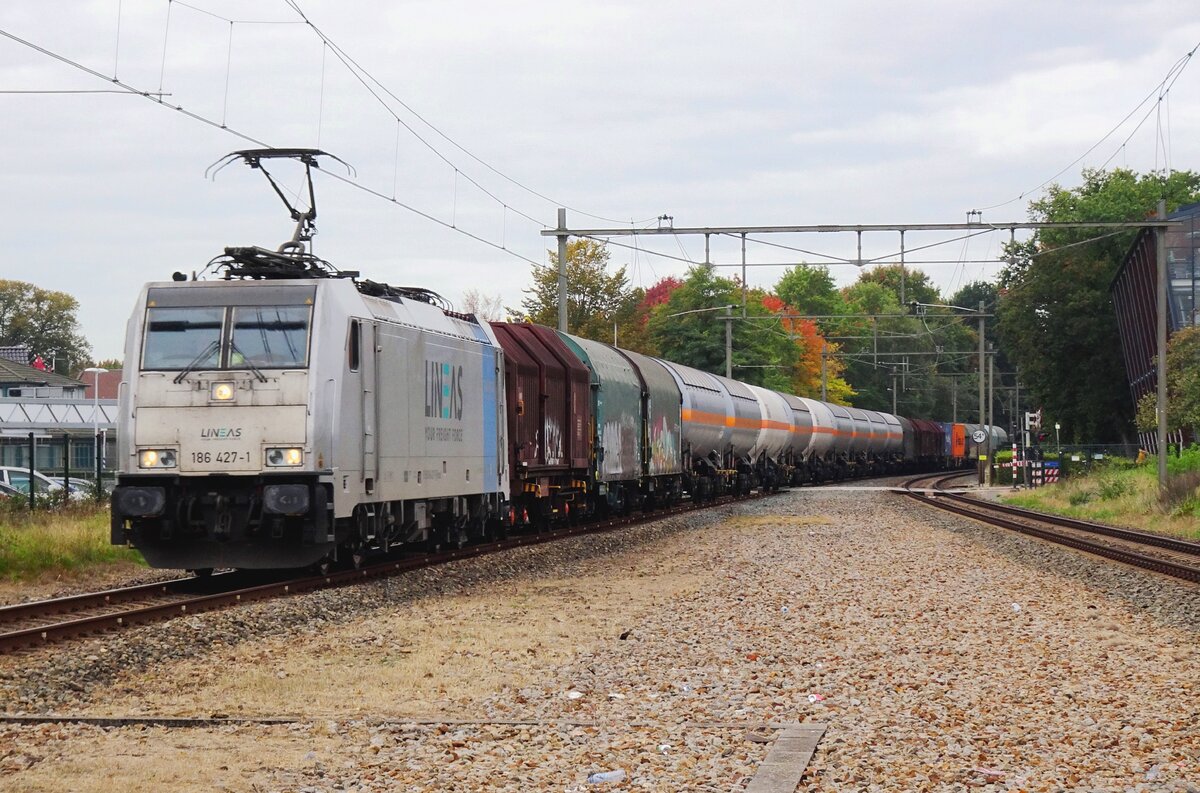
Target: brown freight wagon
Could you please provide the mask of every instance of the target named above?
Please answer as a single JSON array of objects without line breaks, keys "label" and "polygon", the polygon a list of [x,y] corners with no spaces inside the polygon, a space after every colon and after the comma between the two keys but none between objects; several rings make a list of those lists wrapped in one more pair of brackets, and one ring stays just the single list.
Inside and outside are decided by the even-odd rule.
[{"label": "brown freight wagon", "polygon": [[553,330],[538,325],[492,322],[493,328],[506,358],[505,385],[507,402],[509,451],[513,502],[517,509],[517,522],[549,523],[567,518],[572,511],[583,515],[591,455],[591,420],[590,377],[588,369],[566,346]]}]

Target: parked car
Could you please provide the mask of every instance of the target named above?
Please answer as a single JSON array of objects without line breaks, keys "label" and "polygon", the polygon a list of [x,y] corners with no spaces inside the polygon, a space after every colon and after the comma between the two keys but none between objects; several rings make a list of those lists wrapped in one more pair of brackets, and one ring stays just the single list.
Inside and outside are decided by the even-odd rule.
[{"label": "parked car", "polygon": [[6,484],[0,483],[0,499],[5,499],[13,497],[23,497],[24,495],[18,489]]},{"label": "parked car", "polygon": [[[30,492],[30,469],[12,466],[0,466],[0,483],[11,487],[26,495]],[[62,490],[63,486],[47,476],[37,471],[32,471],[37,492],[42,493],[54,492]]]},{"label": "parked car", "polygon": [[[76,477],[70,477],[70,491],[73,498],[79,498],[81,493],[83,497],[93,497],[95,494],[95,484],[93,480]],[[51,476],[50,479],[61,486],[65,485],[64,477],[58,476]]]}]

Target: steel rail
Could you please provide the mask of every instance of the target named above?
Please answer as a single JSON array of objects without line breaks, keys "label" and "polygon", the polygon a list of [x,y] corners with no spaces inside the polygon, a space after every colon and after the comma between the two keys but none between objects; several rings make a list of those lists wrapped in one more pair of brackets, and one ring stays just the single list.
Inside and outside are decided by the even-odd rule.
[{"label": "steel rail", "polygon": [[0,625],[44,617],[71,613],[145,599],[151,597],[178,593],[189,585],[196,586],[201,581],[218,581],[228,575],[223,573],[204,579],[191,576],[88,593],[84,593],[43,600],[31,601],[0,606]]},{"label": "steel rail", "polygon": [[997,512],[1039,521],[1068,528],[1095,533],[1142,544],[1154,546],[1190,555],[1200,556],[1200,542],[1193,541],[1100,523],[1045,513],[1010,505],[991,502],[982,502],[965,495],[956,493],[945,493],[938,496],[958,501],[977,502],[983,508]]},{"label": "steel rail", "polygon": [[[257,601],[395,575],[403,572],[484,555],[523,546],[541,544],[582,534],[599,533],[659,520],[705,508],[748,500],[726,497],[695,504],[689,503],[660,511],[616,518],[534,534],[523,534],[492,542],[429,554],[414,555],[356,569],[302,577],[203,594],[181,600],[77,618],[61,622],[0,633],[0,655],[18,649],[42,646],[55,642]],[[18,605],[9,609],[28,613],[39,605],[71,602],[114,595],[136,601],[139,590],[146,597],[160,596],[162,583]],[[163,583],[196,582],[195,577]],[[762,498],[763,493],[746,498]]]},{"label": "steel rail", "polygon": [[[1075,520],[1076,525],[1059,524],[1056,516],[1025,510],[1020,511],[1024,522],[1008,518],[990,511],[994,505],[948,493],[931,496],[912,490],[913,484],[929,477],[925,477],[905,483],[904,494],[922,503],[988,524],[1008,529],[1117,561],[1200,584],[1200,563],[1191,565],[1116,547],[1099,541],[1093,541],[1035,525],[1034,522],[1109,536],[1131,543],[1144,544],[1140,538],[1136,539],[1110,534],[1107,530],[1117,528]],[[936,481],[933,489],[940,490],[947,478]],[[1182,552],[1191,554],[1196,552],[1190,549]],[[1155,542],[1156,547],[1169,547]],[[1145,534],[1128,530],[1134,535]]]}]

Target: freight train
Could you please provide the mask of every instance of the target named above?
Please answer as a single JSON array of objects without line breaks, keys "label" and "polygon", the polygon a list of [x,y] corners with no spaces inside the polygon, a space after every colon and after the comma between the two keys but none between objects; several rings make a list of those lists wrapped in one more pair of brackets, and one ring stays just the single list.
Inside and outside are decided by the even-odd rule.
[{"label": "freight train", "polygon": [[[450,310],[432,293],[358,279],[299,249],[230,248],[214,262],[213,280],[178,280],[144,286],[128,324],[118,423],[118,483],[112,497],[112,542],[137,547],[151,566],[208,571],[214,568],[295,568],[363,558],[402,546],[445,547],[612,514],[846,477],[969,464],[976,456],[975,425],[940,424],[780,393],[538,325],[489,322]],[[991,429],[992,449],[1007,441],[1003,430]]]}]

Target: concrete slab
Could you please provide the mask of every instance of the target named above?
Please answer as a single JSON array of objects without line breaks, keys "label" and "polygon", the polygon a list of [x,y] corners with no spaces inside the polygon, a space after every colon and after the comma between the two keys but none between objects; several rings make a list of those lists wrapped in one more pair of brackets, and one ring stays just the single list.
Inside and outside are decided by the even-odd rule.
[{"label": "concrete slab", "polygon": [[746,789],[746,793],[794,793],[827,725],[822,723],[786,724]]}]

